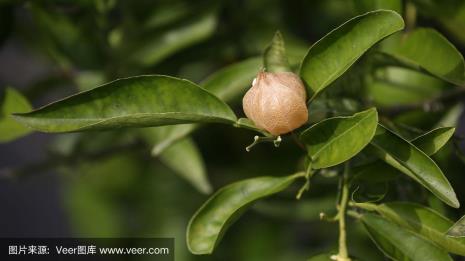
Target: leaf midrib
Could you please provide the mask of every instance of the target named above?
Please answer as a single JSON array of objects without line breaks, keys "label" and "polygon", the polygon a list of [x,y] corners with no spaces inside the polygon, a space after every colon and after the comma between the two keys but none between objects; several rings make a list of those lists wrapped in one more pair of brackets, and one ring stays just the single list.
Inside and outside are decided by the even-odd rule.
[{"label": "leaf midrib", "polygon": [[[201,116],[207,118],[216,118],[228,120],[232,121],[234,121],[230,119],[225,117],[208,115],[206,114],[195,113],[175,112],[163,112],[157,113],[149,112],[147,113],[136,113],[125,115],[120,115],[111,117],[103,118],[48,118],[41,118],[43,119],[53,121],[57,120],[70,121],[68,122],[79,121],[87,122],[97,121],[97,123],[105,121],[108,121],[116,119],[128,117],[147,116],[153,115],[155,116],[162,115],[160,116],[167,115],[176,115],[197,116]],[[19,118],[25,118],[23,119],[31,118],[36,119],[32,117],[31,116],[27,115],[18,114]]]},{"label": "leaf midrib", "polygon": [[410,172],[411,172],[412,176],[411,176],[406,173],[404,174],[406,174],[414,179],[415,179],[423,185],[427,185],[428,190],[432,191],[433,190],[429,188],[429,185],[423,177],[422,175],[419,175],[408,166],[405,161],[400,160],[398,157],[393,154],[389,153],[388,151],[384,150],[382,146],[378,145],[376,142],[372,141],[371,140],[371,144],[378,149],[382,151],[391,157],[398,162],[401,166],[405,168]]},{"label": "leaf midrib", "polygon": [[[436,189],[436,187],[432,186],[430,186],[429,182],[428,184],[426,179],[424,179],[423,175],[419,175],[408,166],[405,161],[398,159],[398,157],[390,153],[385,150],[374,141],[369,142],[376,148],[382,151],[393,158],[395,160],[400,163],[400,165],[407,169],[409,171],[414,175],[412,176],[411,176],[406,173],[405,174],[416,180],[434,194],[440,199],[450,205],[449,203],[453,204],[453,200],[451,200],[447,198],[447,194],[443,194],[442,191]],[[443,176],[439,179],[446,183],[446,188],[448,183],[448,188],[453,190],[450,184],[447,179],[442,172],[440,172]],[[429,158],[429,157],[420,150],[417,147],[417,150],[425,155]],[[412,147],[416,147],[414,145],[407,141]],[[439,168],[433,161],[433,165]],[[439,196],[435,194],[438,192]],[[424,172],[419,172],[422,173]]]},{"label": "leaf midrib", "polygon": [[[234,206],[230,216],[227,218],[223,220],[225,221],[221,223],[219,232],[214,237],[213,244],[208,248],[207,253],[211,253],[215,247],[218,241],[218,239],[225,227],[225,226],[234,215],[238,211],[242,208],[255,201],[268,196],[272,194],[277,193],[281,187],[287,183],[291,184],[290,183],[298,177],[294,175],[290,175],[292,176],[285,177],[285,179],[280,182],[278,182],[272,186],[267,189],[265,193],[257,197],[252,197],[252,199],[247,200],[245,204],[241,204],[239,208]],[[194,215],[196,218],[200,212],[204,209],[206,205],[223,192],[227,190],[226,187],[217,191],[214,196],[207,200],[202,206]],[[193,251],[201,254],[206,252],[200,251]],[[188,240],[190,236],[190,229],[188,229]],[[190,227],[194,219],[192,219],[188,227]],[[240,182],[245,182],[246,180]]]}]

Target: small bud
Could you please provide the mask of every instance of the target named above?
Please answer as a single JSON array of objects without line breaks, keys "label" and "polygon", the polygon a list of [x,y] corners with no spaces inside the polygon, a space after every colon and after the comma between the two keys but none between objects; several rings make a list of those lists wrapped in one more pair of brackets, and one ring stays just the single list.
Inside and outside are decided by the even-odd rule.
[{"label": "small bud", "polygon": [[275,73],[265,72],[260,72],[249,90],[245,95],[243,99],[243,108],[246,115],[249,119],[253,121],[256,126],[266,130],[275,136],[287,133],[303,125],[308,119],[308,111],[306,105],[306,93],[305,88],[300,78],[296,74],[289,72],[279,72]]}]

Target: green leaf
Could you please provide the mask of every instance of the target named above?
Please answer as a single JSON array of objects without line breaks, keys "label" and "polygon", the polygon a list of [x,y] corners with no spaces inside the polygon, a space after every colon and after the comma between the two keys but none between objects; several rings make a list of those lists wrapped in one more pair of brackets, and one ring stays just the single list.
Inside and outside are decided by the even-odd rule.
[{"label": "green leaf", "polygon": [[[201,83],[201,86],[215,95],[224,101],[230,102],[243,94],[251,84],[254,78],[262,66],[262,57],[254,57],[228,66],[214,73]],[[160,153],[178,140],[186,136],[196,129],[199,125],[189,125],[166,126],[147,129],[155,136],[160,137],[158,141],[154,141],[153,154],[158,154]]]},{"label": "green leaf", "polygon": [[27,99],[19,92],[12,88],[6,88],[4,94],[3,100],[1,104],[0,111],[0,142],[8,142],[28,134],[32,131],[20,124],[13,119],[11,115],[13,113],[18,113],[30,111],[32,109],[31,105]]},{"label": "green leaf", "polygon": [[435,162],[423,152],[411,143],[379,124],[376,133],[368,149],[385,162],[412,178],[433,193],[437,197],[450,206],[456,208],[460,206],[454,191],[449,182]]},{"label": "green leaf", "polygon": [[456,129],[452,127],[440,127],[442,128],[437,128],[430,131],[422,135],[417,137],[411,141],[412,144],[421,150],[427,155],[429,156],[434,154],[442,148],[453,135]]},{"label": "green leaf", "polygon": [[312,126],[301,134],[301,139],[305,144],[308,150],[309,155],[313,162],[312,167],[317,169],[333,166],[343,162],[354,156],[362,150],[370,141],[373,137],[376,131],[378,120],[376,109],[373,108],[368,110],[360,112],[348,117],[335,117],[324,120]]},{"label": "green leaf", "polygon": [[182,177],[192,184],[196,189],[205,194],[211,193],[212,189],[207,177],[203,159],[201,154],[193,140],[189,138],[184,138],[166,149],[160,156],[160,160]]},{"label": "green leaf", "polygon": [[234,221],[243,213],[249,205],[257,200],[279,192],[285,189],[299,177],[303,177],[303,173],[296,174],[284,177],[261,177],[244,180],[229,185],[220,189],[205,202],[190,220],[187,230],[187,244],[190,251],[194,254],[211,254],[225,231],[229,226]]},{"label": "green leaf", "polygon": [[446,233],[453,223],[450,220],[431,209],[417,204],[405,202],[394,202],[378,205],[370,204],[374,210],[390,221],[409,230],[414,233],[418,234],[428,240],[433,242],[449,252],[460,255],[465,255],[465,238],[457,238],[449,237]]},{"label": "green leaf", "polygon": [[[453,226],[449,228],[447,232],[447,236],[454,237],[459,237],[462,243],[462,241],[463,241],[465,245],[465,216],[463,216],[460,220],[456,222]],[[461,254],[464,255],[465,255],[465,254]]]},{"label": "green leaf", "polygon": [[356,17],[348,21],[332,31],[313,45],[309,50],[302,62],[300,70],[300,74],[307,86],[308,92],[314,97],[321,91],[339,77],[369,49],[379,41],[389,35],[404,28],[404,23],[401,16],[394,11],[380,10],[367,13]]},{"label": "green leaf", "polygon": [[365,214],[361,219],[368,233],[377,246],[385,255],[394,260],[425,261],[452,261],[452,259],[447,252],[439,248],[431,242],[424,239],[416,235],[412,231],[405,230],[401,227],[379,216],[371,214]]},{"label": "green leaf", "polygon": [[[352,172],[355,179],[365,181],[369,183],[381,183],[393,180],[398,176],[399,171],[381,160],[376,160],[376,161],[365,164],[354,168]],[[441,127],[422,134],[411,141],[411,143],[421,150],[427,155],[430,156],[434,154],[442,148],[452,136],[456,128],[448,127]],[[376,176],[372,174],[376,172]]]},{"label": "green leaf", "polygon": [[284,41],[281,34],[278,30],[274,36],[269,46],[265,49],[264,56],[264,63],[266,71],[271,72],[290,72],[291,70],[286,54]]},{"label": "green leaf", "polygon": [[155,75],[132,77],[114,81],[94,89],[74,95],[29,113],[16,114],[15,118],[20,122],[36,130],[47,132],[66,132],[92,130],[101,130],[124,127],[145,127],[200,122],[235,123],[236,117],[230,108],[215,96],[189,81],[166,76]]},{"label": "green leaf", "polygon": [[397,34],[383,41],[382,48],[382,52],[387,54],[393,57],[404,65],[415,68],[424,70],[432,75],[449,82],[457,85],[461,85],[465,84],[465,63],[462,54],[443,36],[435,30],[427,28],[420,28],[406,34]]},{"label": "green leaf", "polygon": [[412,178],[433,193],[437,197],[450,206],[456,208],[460,206],[454,191],[449,182],[440,169],[433,160],[411,143],[379,124],[378,128],[369,148],[373,153],[390,165]]},{"label": "green leaf", "polygon": [[210,11],[203,14],[195,19],[187,21],[175,27],[159,33],[152,37],[143,41],[143,45],[136,48],[131,48],[133,51],[129,59],[145,66],[153,65],[182,49],[202,41],[211,35],[212,35],[217,25],[217,19],[215,13]]}]

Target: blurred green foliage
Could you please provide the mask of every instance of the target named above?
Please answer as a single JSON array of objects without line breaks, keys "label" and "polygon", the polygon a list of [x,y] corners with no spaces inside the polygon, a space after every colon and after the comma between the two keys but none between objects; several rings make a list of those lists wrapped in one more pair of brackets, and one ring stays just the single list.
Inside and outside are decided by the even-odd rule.
[{"label": "blurred green foliage", "polygon": [[[259,0],[243,1],[183,0],[135,1],[101,0],[61,1],[57,0],[19,1],[2,0],[0,4],[0,46],[11,38],[18,40],[33,52],[53,64],[53,71],[24,90],[24,95],[33,102],[63,91],[75,92],[91,89],[105,82],[124,77],[146,74],[164,74],[190,79],[224,99],[239,116],[243,116],[239,97],[227,93],[216,93],[215,84],[225,84],[225,78],[215,78],[214,72],[225,67],[223,77],[230,72],[244,71],[243,78],[231,89],[244,93],[259,66],[259,57],[277,29],[281,30],[286,42],[286,50],[291,67],[297,69],[309,46],[341,23],[356,15],[378,9],[392,9],[403,15],[408,26],[429,26],[446,35],[457,48],[448,51],[464,53],[465,47],[465,2],[458,0],[437,1],[415,0],[410,1],[346,0],[311,1]],[[312,179],[310,191],[298,202],[290,201],[301,184],[292,185],[292,189],[258,204],[232,227],[212,256],[194,256],[188,252],[185,241],[185,231],[189,218],[207,198],[182,178],[189,169],[197,174],[193,182],[204,193],[238,180],[263,175],[280,176],[304,169],[304,160],[300,149],[288,138],[277,151],[271,144],[258,146],[250,153],[246,153],[244,147],[251,142],[251,133],[243,130],[214,125],[204,128],[180,125],[146,130],[149,134],[129,129],[99,133],[95,132],[57,136],[48,156],[57,163],[52,168],[63,176],[63,202],[75,235],[87,237],[176,237],[176,260],[302,260],[322,252],[333,251],[337,246],[337,229],[333,224],[319,221],[319,213],[333,214],[338,180],[330,171],[341,171],[337,168],[322,171]],[[364,57],[322,94],[322,98],[311,104],[310,123],[334,115],[345,115],[358,110],[359,104],[380,105],[392,119],[382,118],[385,124],[407,137],[415,137],[434,126],[456,126],[464,108],[460,101],[449,101],[432,108],[418,108],[406,111],[387,110],[394,107],[427,101],[463,82],[454,75],[443,76],[452,83],[437,80],[426,67],[420,72],[386,57],[381,53],[368,57]],[[373,194],[392,200],[410,199],[426,204],[445,215],[456,219],[461,213],[445,207],[444,203],[433,199],[413,181],[395,174],[382,181],[387,191],[358,191],[354,198],[372,198]],[[350,220],[349,225],[349,247],[353,256],[372,261],[385,260],[363,232],[361,222]],[[434,158],[457,189],[464,181],[463,164],[455,154],[454,141],[448,143]],[[17,91],[6,89],[0,113],[0,140],[5,141],[9,138],[1,134],[7,123],[13,128],[19,127],[4,115],[10,112],[22,112],[30,109],[30,105]],[[163,131],[171,132],[173,127],[179,130],[168,139],[175,145],[165,152],[162,142],[168,140]],[[409,49],[385,47],[388,53],[411,55]],[[459,199],[465,199],[465,190],[456,189]],[[355,162],[368,162],[373,159],[359,156]],[[18,137],[29,132],[21,128],[17,132]],[[192,139],[182,138],[193,131]],[[185,146],[180,154],[175,146]],[[7,104],[15,98],[13,108]]]}]

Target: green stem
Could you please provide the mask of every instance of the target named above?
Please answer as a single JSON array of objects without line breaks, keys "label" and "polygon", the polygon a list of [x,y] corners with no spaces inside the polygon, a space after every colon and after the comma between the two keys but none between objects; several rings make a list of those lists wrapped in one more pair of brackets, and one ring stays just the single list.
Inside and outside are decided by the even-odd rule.
[{"label": "green stem", "polygon": [[359,208],[370,211],[376,211],[378,206],[376,204],[368,203],[361,203],[353,202],[349,202],[349,205],[353,207]]},{"label": "green stem", "polygon": [[310,161],[307,167],[305,174],[305,178],[306,180],[304,184],[300,189],[298,192],[297,196],[296,194],[296,199],[299,200],[304,192],[309,190],[310,186],[310,179],[313,175],[314,172],[312,168],[312,162]]},{"label": "green stem", "polygon": [[347,215],[352,217],[356,219],[360,219],[362,216],[362,214],[360,214],[356,211],[352,210],[348,210],[347,213]]},{"label": "green stem", "polygon": [[279,147],[280,144],[282,140],[280,136],[274,137],[266,137],[254,136],[254,142],[250,145],[246,147],[246,151],[249,152],[251,151],[252,147],[260,143],[267,142],[273,142],[273,143],[275,147]]},{"label": "green stem", "polygon": [[337,258],[338,261],[350,261],[350,260],[347,248],[346,237],[346,211],[349,197],[348,174],[349,167],[348,162],[345,166],[344,172],[341,178],[341,198],[339,206],[339,252]]}]

